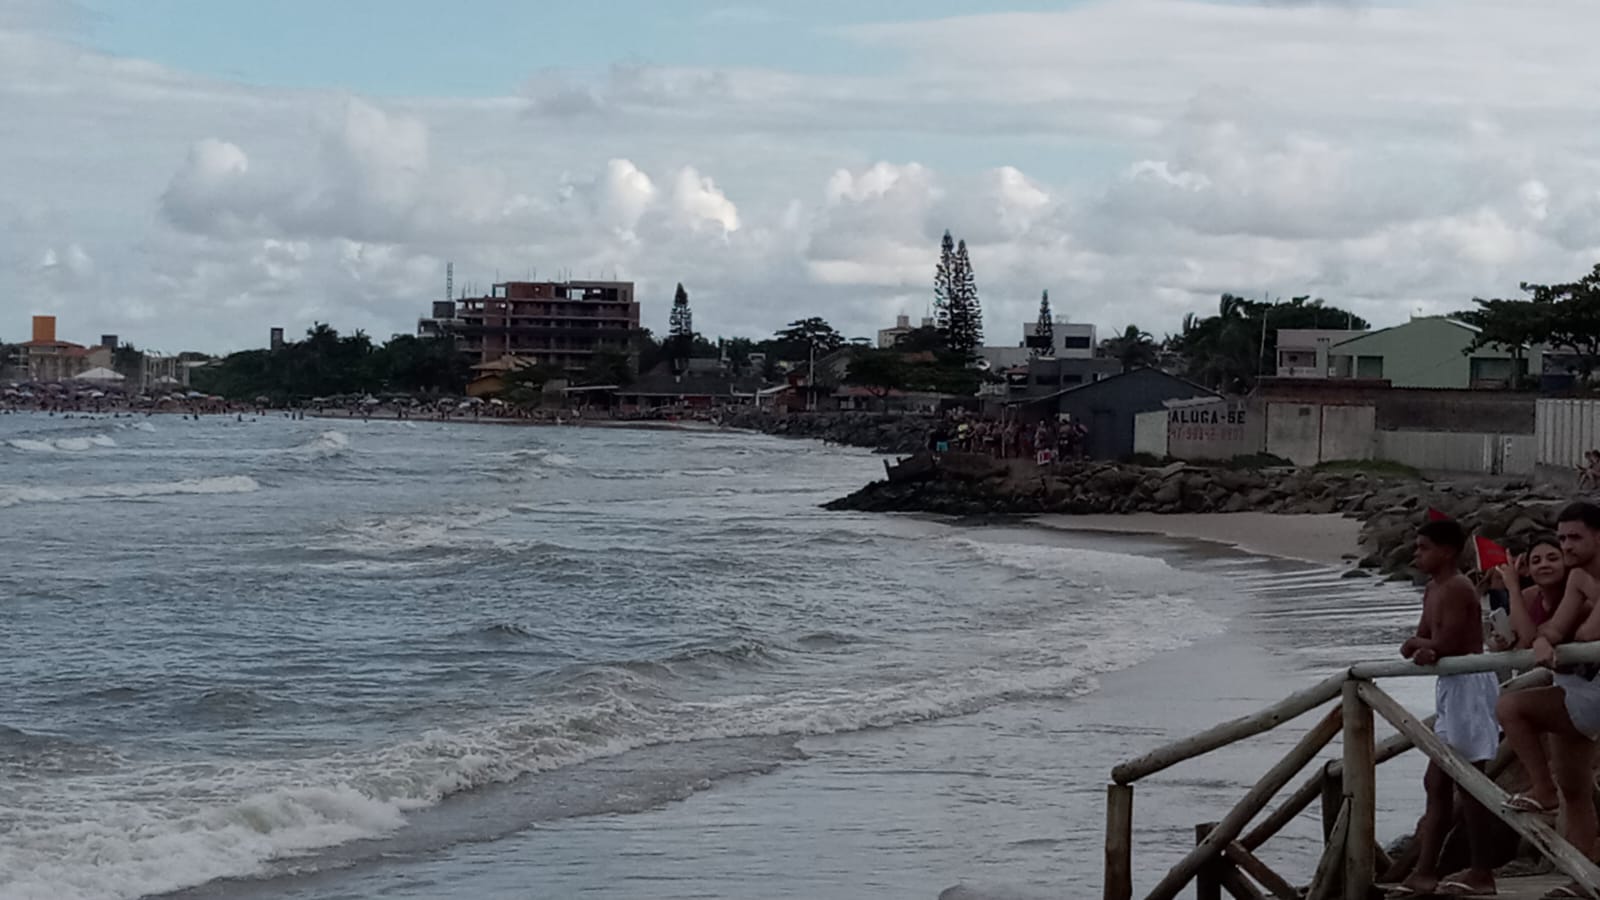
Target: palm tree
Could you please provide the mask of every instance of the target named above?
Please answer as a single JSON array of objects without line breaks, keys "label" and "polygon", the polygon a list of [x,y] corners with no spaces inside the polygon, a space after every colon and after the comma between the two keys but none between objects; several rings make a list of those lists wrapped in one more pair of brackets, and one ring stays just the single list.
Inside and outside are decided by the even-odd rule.
[{"label": "palm tree", "polygon": [[1121,363],[1123,372],[1153,366],[1159,358],[1159,348],[1151,334],[1134,325],[1128,325],[1121,335],[1102,342],[1102,352],[1106,357],[1116,359]]}]

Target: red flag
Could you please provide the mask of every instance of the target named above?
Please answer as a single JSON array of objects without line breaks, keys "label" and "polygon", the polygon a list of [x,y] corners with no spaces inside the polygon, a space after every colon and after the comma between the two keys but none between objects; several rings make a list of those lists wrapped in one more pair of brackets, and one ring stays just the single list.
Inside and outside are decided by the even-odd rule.
[{"label": "red flag", "polygon": [[1427,518],[1430,522],[1441,521],[1449,521],[1451,517],[1436,508],[1430,507],[1427,511]]},{"label": "red flag", "polygon": [[1509,563],[1509,554],[1505,548],[1488,539],[1479,536],[1474,538],[1478,562],[1478,569],[1482,572],[1489,572],[1492,568]]}]

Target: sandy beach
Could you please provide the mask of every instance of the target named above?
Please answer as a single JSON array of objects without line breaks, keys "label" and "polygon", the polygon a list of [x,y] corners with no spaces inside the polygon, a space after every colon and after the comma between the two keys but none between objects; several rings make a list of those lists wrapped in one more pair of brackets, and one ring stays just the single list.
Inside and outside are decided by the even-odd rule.
[{"label": "sandy beach", "polygon": [[1255,554],[1334,565],[1347,562],[1349,556],[1357,553],[1360,522],[1340,515],[1281,515],[1248,512],[1232,514],[1165,514],[1145,513],[1122,515],[1045,515],[1031,520],[1039,525],[1060,530],[1153,535],[1226,544]]}]

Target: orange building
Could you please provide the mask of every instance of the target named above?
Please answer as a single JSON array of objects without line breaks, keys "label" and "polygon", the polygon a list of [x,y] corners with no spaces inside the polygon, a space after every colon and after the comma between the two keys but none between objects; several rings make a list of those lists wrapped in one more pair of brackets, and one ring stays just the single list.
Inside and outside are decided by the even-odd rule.
[{"label": "orange building", "polygon": [[32,320],[32,339],[20,345],[16,361],[18,369],[26,380],[36,382],[48,382],[68,380],[95,367],[110,367],[112,362],[111,347],[89,347],[57,339],[56,320],[55,316],[35,315]]}]

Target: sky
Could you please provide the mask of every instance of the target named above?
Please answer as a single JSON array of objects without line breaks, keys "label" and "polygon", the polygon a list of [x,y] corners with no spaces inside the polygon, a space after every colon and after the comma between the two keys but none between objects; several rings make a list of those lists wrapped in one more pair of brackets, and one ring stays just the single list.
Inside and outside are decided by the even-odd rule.
[{"label": "sky", "polygon": [[56,314],[63,338],[88,343],[109,332],[150,350],[223,352],[264,345],[274,325],[297,334],[318,321],[380,337],[412,332],[454,265],[457,288],[535,276],[635,280],[646,326],[664,331],[675,283],[689,290],[697,329],[709,336],[764,336],[799,316],[820,315],[854,337],[927,312],[940,237],[947,228],[970,245],[990,344],[1016,345],[1047,289],[1057,314],[1114,332],[1134,323],[1159,337],[1178,330],[1185,314],[1213,312],[1223,291],[1254,297],[1320,296],[1381,326],[1470,307],[1472,297],[1517,296],[1519,283],[1575,280],[1600,259],[1600,57],[1587,46],[1600,21],[1593,0],[1053,0],[672,0],[591,0],[585,3],[389,0],[0,0],[0,340],[26,336],[30,314]]}]

